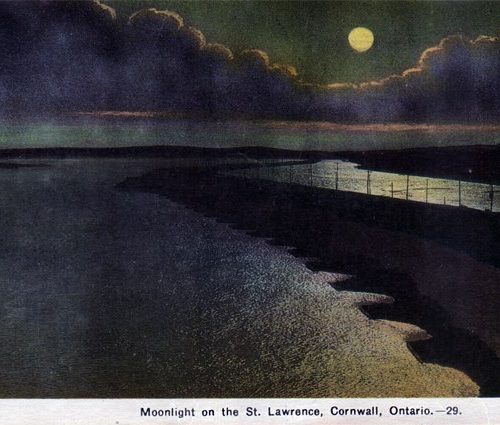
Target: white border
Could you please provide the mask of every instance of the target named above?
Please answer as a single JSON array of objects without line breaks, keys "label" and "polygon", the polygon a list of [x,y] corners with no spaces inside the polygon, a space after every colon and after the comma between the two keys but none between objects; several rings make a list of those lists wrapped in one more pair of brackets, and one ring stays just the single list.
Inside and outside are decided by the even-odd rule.
[{"label": "white border", "polygon": [[[314,424],[369,425],[373,424],[424,425],[500,425],[500,398],[454,398],[366,399],[6,399],[0,400],[0,425],[105,425],[164,424],[214,424],[229,425],[252,424],[294,424],[307,425]],[[308,409],[312,415],[317,408],[323,416],[292,415],[280,416],[275,414],[275,409],[292,409],[290,408]],[[411,415],[411,410],[406,414],[394,414],[394,406],[400,409],[428,409],[432,413]],[[352,412],[364,409],[366,415],[350,414],[344,415],[338,414],[332,415],[340,409],[348,409]],[[239,411],[238,416],[221,414],[225,406]],[[202,416],[202,410],[208,411],[212,410],[214,415]],[[179,412],[189,410],[191,415],[182,416]],[[195,417],[191,416],[194,409]],[[273,415],[269,415],[269,408]],[[367,416],[369,410],[372,414]]]}]

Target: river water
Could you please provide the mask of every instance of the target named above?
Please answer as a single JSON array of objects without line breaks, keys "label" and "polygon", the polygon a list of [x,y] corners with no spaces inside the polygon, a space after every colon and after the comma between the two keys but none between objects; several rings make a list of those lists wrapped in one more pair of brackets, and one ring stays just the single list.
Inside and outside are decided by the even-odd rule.
[{"label": "river water", "polygon": [[[362,295],[339,293],[329,285],[347,279],[346,275],[309,271],[300,260],[281,249],[154,194],[123,192],[114,187],[127,177],[138,176],[154,169],[173,165],[169,160],[88,160],[27,161],[33,168],[0,169],[0,362],[0,395],[6,397],[214,397],[286,396],[291,397],[406,395],[474,395],[475,387],[464,375],[433,365],[422,365],[411,355],[401,337],[375,325],[355,307]],[[404,382],[397,378],[403,369],[407,378]]]},{"label": "river water", "polygon": [[[274,246],[154,194],[119,191],[114,187],[128,177],[139,176],[158,168],[190,164],[188,160],[122,159],[55,159],[17,161],[19,168],[0,167],[0,396],[6,397],[275,397],[452,396],[475,395],[477,388],[464,374],[421,363],[409,352],[401,336],[380,328],[356,308],[363,295],[337,291],[330,286],[349,277],[338,273],[314,273],[285,249]],[[406,146],[409,140],[393,134],[374,137],[275,130],[246,123],[88,123],[14,123],[0,127],[0,148],[146,146],[151,145],[206,146],[209,139],[211,147],[268,146],[295,149],[359,149]],[[344,161],[339,166],[339,190],[365,191],[367,173]],[[387,195],[391,181],[394,185],[394,196],[403,197],[405,177],[372,172],[371,194]],[[429,202],[456,203],[456,183],[429,179]],[[313,166],[312,184],[334,188],[337,162],[324,161]],[[469,207],[485,209],[485,187],[463,185],[462,203]],[[310,165],[294,165],[291,172],[294,183],[310,184]],[[254,171],[275,179],[289,179],[289,167],[281,166]],[[421,199],[425,179],[411,178],[409,199]],[[441,142],[423,137],[423,146]],[[479,142],[496,143],[486,135]],[[406,380],[398,379],[403,370]]]}]

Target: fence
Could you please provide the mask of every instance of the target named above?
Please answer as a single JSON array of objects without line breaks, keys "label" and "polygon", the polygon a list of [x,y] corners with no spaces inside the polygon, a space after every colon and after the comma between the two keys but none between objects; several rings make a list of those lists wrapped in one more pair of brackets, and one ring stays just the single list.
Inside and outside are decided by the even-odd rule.
[{"label": "fence", "polygon": [[[500,189],[492,184],[485,184],[455,180],[440,179],[363,170],[351,166],[356,164],[334,161],[323,161],[318,163],[298,164],[283,163],[261,164],[255,168],[247,169],[235,173],[249,178],[279,181],[290,184],[297,184],[309,186],[328,188],[338,191],[347,191],[367,194],[374,196],[387,196],[413,201],[473,208],[493,212],[497,199],[495,195]],[[374,190],[374,176],[378,177],[380,181]],[[339,164],[351,164],[348,168],[341,170]],[[325,168],[325,162],[330,166]],[[438,196],[442,193],[442,197]]]}]

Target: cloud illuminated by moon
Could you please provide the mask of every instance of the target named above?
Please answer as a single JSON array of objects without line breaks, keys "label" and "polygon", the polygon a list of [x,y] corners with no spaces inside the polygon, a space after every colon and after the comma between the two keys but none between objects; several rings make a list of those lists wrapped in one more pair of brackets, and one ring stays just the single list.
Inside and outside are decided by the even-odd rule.
[{"label": "cloud illuminated by moon", "polygon": [[348,36],[348,40],[351,47],[356,51],[361,53],[367,51],[372,47],[374,40],[374,36],[371,30],[367,28],[363,27],[357,27],[352,29]]}]

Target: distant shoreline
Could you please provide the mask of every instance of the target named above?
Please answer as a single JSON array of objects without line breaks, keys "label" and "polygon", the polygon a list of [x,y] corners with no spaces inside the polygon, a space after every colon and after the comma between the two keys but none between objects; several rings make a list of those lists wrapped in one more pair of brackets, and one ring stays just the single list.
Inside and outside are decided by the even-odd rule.
[{"label": "distant shoreline", "polygon": [[148,146],[88,148],[63,147],[43,148],[0,149],[0,159],[29,159],[100,158],[154,157],[163,158],[198,157],[208,158],[233,157],[244,159],[279,158],[319,161],[329,159],[348,160],[359,164],[363,168],[378,171],[470,181],[500,185],[500,145],[475,145],[473,146],[463,146],[410,148],[397,150],[332,151],[289,150],[251,146],[250,147],[216,148],[184,146]]}]

